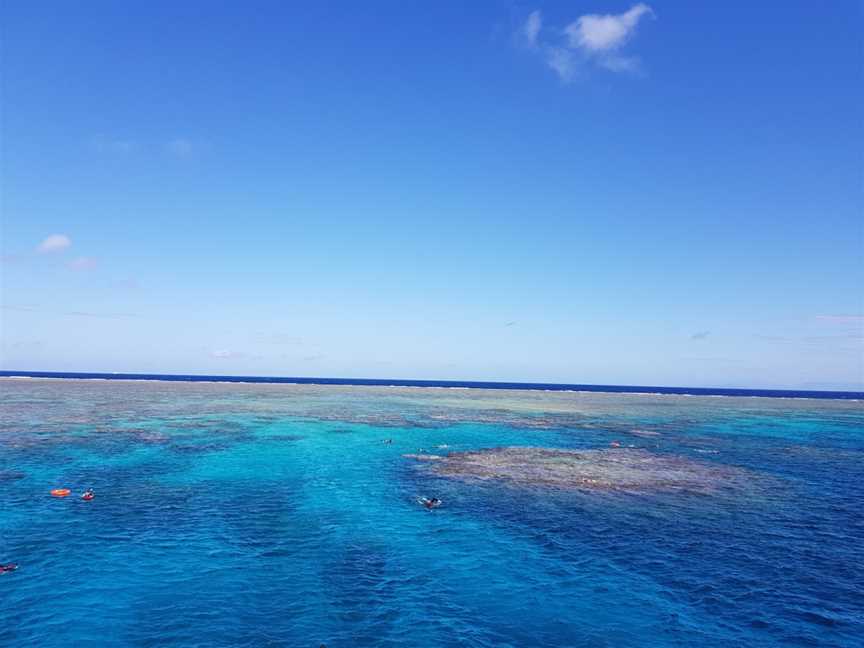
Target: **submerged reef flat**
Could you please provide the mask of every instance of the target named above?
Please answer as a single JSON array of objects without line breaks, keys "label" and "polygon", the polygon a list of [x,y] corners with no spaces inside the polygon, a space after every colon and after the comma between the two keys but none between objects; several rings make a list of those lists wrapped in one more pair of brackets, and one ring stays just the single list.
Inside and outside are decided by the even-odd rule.
[{"label": "submerged reef flat", "polygon": [[[96,409],[100,428],[111,434],[128,434],[130,441],[142,444],[161,443],[161,435],[186,431],[240,435],[260,425],[279,425],[288,419],[332,423],[334,434],[351,424],[378,428],[443,429],[458,425],[485,425],[541,431],[566,430],[587,434],[608,433],[613,438],[628,436],[645,443],[671,442],[719,422],[739,429],[742,414],[762,431],[768,427],[793,430],[809,420],[823,421],[828,419],[850,429],[859,425],[861,404],[853,401],[612,393],[369,386],[137,381],[133,380],[40,379],[24,380],[0,377],[0,434],[6,443],[24,446],[76,443],[69,433],[92,428]],[[163,423],[154,429],[153,420]]]},{"label": "submerged reef flat", "polygon": [[598,490],[682,490],[708,492],[746,480],[750,473],[742,469],[693,460],[685,457],[657,454],[641,449],[616,448],[578,451],[531,447],[506,447],[439,455],[404,455],[428,464],[436,475],[466,480],[495,480],[519,486]]}]

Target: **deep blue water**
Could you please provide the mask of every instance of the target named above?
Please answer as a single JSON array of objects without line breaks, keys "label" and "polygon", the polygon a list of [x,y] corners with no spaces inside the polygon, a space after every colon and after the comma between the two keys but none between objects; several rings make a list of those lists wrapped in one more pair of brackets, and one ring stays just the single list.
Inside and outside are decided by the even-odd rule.
[{"label": "deep blue water", "polygon": [[[0,576],[0,645],[19,646],[468,646],[860,646],[864,630],[864,414],[861,403],[842,399],[791,399],[569,392],[154,381],[1,379],[0,395],[0,563],[17,561],[19,570]],[[739,477],[704,489],[564,489],[448,478],[403,455],[422,451],[442,454],[503,446],[529,446],[578,450],[609,448],[612,442],[707,467],[724,467]],[[48,496],[56,487],[96,489],[95,501]],[[416,503],[420,495],[437,495],[445,505],[429,513]]]},{"label": "deep blue water", "polygon": [[864,400],[864,392],[850,391],[827,391],[693,387],[605,385],[547,383],[457,381],[308,377],[281,377],[163,374],[143,374],[75,372],[7,371],[0,370],[0,377],[24,377],[129,380],[150,380],[194,382],[282,383],[291,384],[379,386],[428,387],[556,391],[575,391],[617,393],[640,393],[719,396],[742,396],[792,398],[850,399]]}]

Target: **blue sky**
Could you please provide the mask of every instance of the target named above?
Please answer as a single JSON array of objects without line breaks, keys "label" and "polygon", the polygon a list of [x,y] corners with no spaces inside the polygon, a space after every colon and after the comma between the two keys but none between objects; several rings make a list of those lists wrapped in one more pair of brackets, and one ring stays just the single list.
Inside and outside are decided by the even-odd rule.
[{"label": "blue sky", "polygon": [[4,3],[2,14],[2,245],[0,366],[11,369],[547,381],[594,383],[808,388],[863,388],[864,297],[862,12],[860,2],[722,3],[577,1],[561,2],[293,2]]}]

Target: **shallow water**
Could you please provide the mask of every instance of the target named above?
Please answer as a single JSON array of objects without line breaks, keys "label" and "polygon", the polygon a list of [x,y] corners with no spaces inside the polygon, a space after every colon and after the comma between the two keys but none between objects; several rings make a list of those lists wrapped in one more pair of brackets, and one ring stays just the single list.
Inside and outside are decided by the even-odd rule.
[{"label": "shallow water", "polygon": [[[816,400],[334,386],[0,379],[0,562],[19,562],[17,572],[0,575],[0,645],[261,646],[600,646],[859,645],[864,632],[864,483],[864,413],[860,402]],[[606,449],[613,442],[711,467],[746,477],[708,489],[565,489],[503,481],[451,479],[404,454],[459,452],[504,446]],[[55,487],[97,490],[93,502],[49,497]],[[438,495],[445,506],[428,513],[416,501],[420,495]]]}]

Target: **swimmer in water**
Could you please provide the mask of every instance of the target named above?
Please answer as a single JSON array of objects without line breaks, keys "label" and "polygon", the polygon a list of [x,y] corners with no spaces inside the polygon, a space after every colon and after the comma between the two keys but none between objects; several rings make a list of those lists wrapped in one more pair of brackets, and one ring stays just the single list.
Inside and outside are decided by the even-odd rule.
[{"label": "swimmer in water", "polygon": [[0,564],[0,574],[17,570],[18,566],[16,563],[10,563],[6,564]]},{"label": "swimmer in water", "polygon": [[88,488],[82,495],[82,499],[86,501],[90,501],[90,500],[94,499],[95,495],[92,488]]},{"label": "swimmer in water", "polygon": [[435,497],[429,498],[424,497],[419,501],[425,506],[427,510],[431,510],[438,507],[442,504],[441,500]]}]

